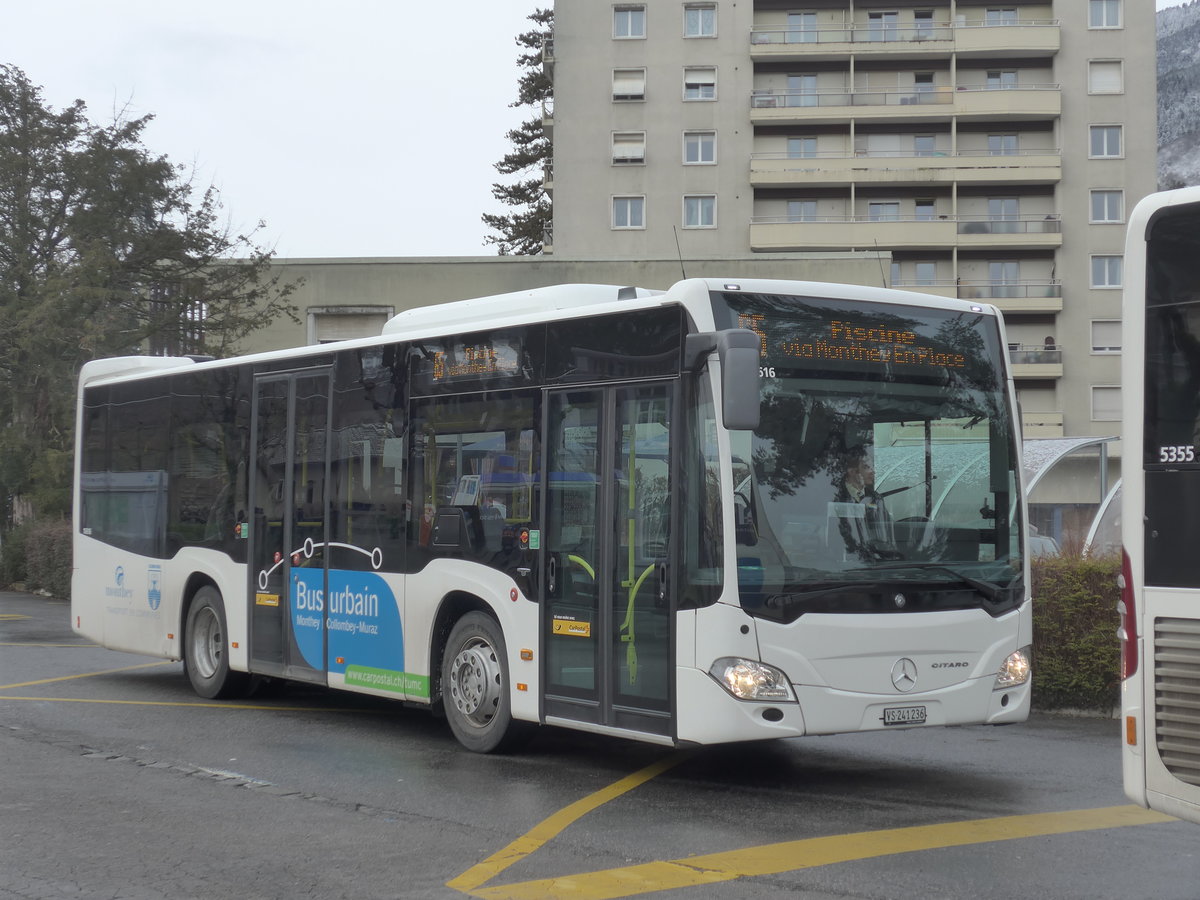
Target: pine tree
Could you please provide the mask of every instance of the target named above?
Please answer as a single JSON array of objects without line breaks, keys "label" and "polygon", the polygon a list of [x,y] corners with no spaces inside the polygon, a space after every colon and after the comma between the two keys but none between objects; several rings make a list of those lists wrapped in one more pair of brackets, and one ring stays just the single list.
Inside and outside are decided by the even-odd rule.
[{"label": "pine tree", "polygon": [[542,125],[542,105],[553,98],[553,82],[543,68],[543,48],[553,40],[553,9],[537,9],[528,18],[539,27],[519,35],[515,41],[524,50],[517,58],[523,72],[518,82],[518,98],[511,106],[515,108],[529,106],[534,108],[535,115],[505,135],[514,147],[494,167],[503,175],[532,175],[510,183],[493,183],[492,196],[513,210],[506,214],[483,214],[482,221],[497,234],[486,235],[484,243],[496,245],[500,255],[533,255],[540,252],[552,221],[551,200],[543,185],[543,168],[552,161],[552,144]]}]

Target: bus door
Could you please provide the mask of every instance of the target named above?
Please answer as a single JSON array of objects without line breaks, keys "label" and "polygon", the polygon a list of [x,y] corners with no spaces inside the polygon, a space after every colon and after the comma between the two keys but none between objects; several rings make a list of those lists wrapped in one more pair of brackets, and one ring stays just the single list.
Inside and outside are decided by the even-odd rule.
[{"label": "bus door", "polygon": [[326,635],[325,618],[327,523],[327,473],[331,390],[329,369],[273,374],[256,377],[252,421],[250,569],[250,658],[252,671],[325,684]]},{"label": "bus door", "polygon": [[640,385],[548,391],[545,409],[541,550],[543,714],[547,720],[557,718],[665,735],[672,735],[673,639],[669,544],[673,529],[671,445],[675,382]]}]

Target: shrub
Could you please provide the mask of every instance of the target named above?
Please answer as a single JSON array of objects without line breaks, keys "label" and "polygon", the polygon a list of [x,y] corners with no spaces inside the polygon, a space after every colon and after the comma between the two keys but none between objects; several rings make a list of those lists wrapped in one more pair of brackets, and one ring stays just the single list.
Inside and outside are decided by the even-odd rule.
[{"label": "shrub", "polygon": [[1109,712],[1119,701],[1119,646],[1115,635],[1118,622],[1117,605],[1119,593],[1116,582],[1121,560],[1116,557],[1091,558],[1066,556],[1036,558],[1032,564],[1032,581],[1034,632],[1033,659],[1034,666],[1033,703],[1040,709],[1069,708]]},{"label": "shrub", "polygon": [[23,583],[26,589],[33,591],[43,591],[57,598],[69,599],[72,568],[72,528],[69,520],[54,518],[35,520],[24,524],[5,535],[0,562],[4,582],[9,585]]}]

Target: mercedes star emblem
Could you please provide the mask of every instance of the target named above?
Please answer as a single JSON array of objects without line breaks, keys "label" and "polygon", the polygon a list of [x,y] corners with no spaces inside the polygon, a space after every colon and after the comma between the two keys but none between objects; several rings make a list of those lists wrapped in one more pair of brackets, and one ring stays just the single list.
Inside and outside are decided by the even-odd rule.
[{"label": "mercedes star emblem", "polygon": [[893,666],[891,670],[891,679],[894,686],[898,691],[905,693],[910,691],[916,686],[918,670],[914,661],[908,658],[900,658]]}]

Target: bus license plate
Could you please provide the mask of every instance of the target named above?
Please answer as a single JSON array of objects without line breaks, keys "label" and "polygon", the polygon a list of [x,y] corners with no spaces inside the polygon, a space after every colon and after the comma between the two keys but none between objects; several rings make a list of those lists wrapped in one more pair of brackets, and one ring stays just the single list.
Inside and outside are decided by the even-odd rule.
[{"label": "bus license plate", "polygon": [[885,726],[894,725],[911,725],[924,724],[927,718],[925,706],[889,707],[883,710],[883,722]]}]

